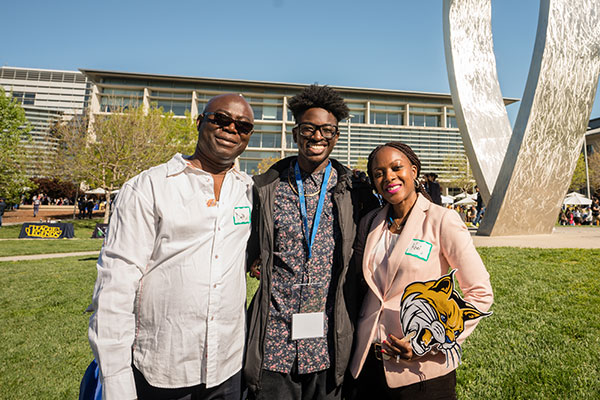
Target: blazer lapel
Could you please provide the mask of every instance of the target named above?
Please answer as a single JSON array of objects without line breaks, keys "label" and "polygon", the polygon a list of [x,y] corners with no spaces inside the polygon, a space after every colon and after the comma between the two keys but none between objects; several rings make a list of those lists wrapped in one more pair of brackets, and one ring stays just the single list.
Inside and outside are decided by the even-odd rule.
[{"label": "blazer lapel", "polygon": [[383,298],[383,291],[381,287],[380,289],[374,280],[373,271],[373,263],[375,247],[384,233],[384,231],[387,227],[386,220],[386,216],[388,212],[389,205],[387,205],[378,211],[372,222],[365,245],[363,256],[363,275],[367,283],[373,292],[381,301]]},{"label": "blazer lapel", "polygon": [[412,241],[415,237],[416,233],[420,231],[425,217],[425,209],[426,211],[431,203],[420,194],[419,194],[416,202],[407,220],[396,245],[392,251],[388,265],[387,277],[385,295],[389,292],[392,287],[399,268],[402,261],[405,256],[405,252]]}]

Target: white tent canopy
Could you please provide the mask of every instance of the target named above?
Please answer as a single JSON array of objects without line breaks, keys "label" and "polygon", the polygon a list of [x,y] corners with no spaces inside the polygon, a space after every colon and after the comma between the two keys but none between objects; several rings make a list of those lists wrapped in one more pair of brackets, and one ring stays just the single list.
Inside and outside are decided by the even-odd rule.
[{"label": "white tent canopy", "polygon": [[474,205],[476,204],[476,200],[468,196],[463,199],[453,204],[458,205]]},{"label": "white tent canopy", "polygon": [[[102,195],[106,194],[106,192],[104,189],[100,188],[96,188],[96,189],[85,191],[85,194],[89,194]],[[119,189],[115,189],[117,190],[110,191],[110,194],[115,194],[119,192]]]},{"label": "white tent canopy", "polygon": [[471,193],[466,192],[462,192],[452,197],[456,200],[457,199],[471,198],[469,199],[476,199],[477,195],[477,193],[469,194]]},{"label": "white tent canopy", "polygon": [[592,204],[592,200],[589,199],[584,196],[580,195],[581,196],[568,196],[564,199],[563,204],[566,205],[586,205],[588,206]]},{"label": "white tent canopy", "polygon": [[96,188],[96,189],[85,191],[85,194],[94,194],[101,195],[99,194],[104,194],[107,192],[104,189],[100,188]]},{"label": "white tent canopy", "polygon": [[441,197],[442,204],[451,204],[455,201],[454,200],[451,196],[447,196],[443,195]]}]

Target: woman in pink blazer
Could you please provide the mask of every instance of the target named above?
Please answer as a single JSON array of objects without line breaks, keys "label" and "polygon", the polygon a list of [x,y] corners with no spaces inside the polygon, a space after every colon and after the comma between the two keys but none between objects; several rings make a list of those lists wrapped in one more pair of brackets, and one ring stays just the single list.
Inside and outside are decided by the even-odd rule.
[{"label": "woman in pink blazer", "polygon": [[[453,269],[466,301],[482,311],[487,311],[492,304],[493,296],[488,273],[473,245],[471,237],[464,223],[455,211],[433,204],[417,180],[420,172],[420,161],[410,147],[400,142],[393,142],[376,148],[369,157],[367,169],[373,186],[387,204],[364,217],[360,224],[355,247],[355,259],[361,266],[367,289],[357,325],[355,347],[349,370],[355,379],[358,398],[397,399],[456,398],[456,365],[447,361],[444,352],[429,352],[420,357],[414,355],[409,339],[404,337],[400,319],[400,303],[406,286],[416,281],[436,280]],[[473,330],[478,320],[464,322],[463,332],[457,332],[459,345]]]}]

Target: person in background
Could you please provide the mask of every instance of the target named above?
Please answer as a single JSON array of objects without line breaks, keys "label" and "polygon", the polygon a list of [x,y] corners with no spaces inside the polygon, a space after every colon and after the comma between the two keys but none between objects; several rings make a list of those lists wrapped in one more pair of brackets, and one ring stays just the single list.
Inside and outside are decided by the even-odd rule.
[{"label": "person in background", "polygon": [[476,216],[473,222],[473,225],[478,226],[480,224],[482,217],[485,212],[485,208],[481,194],[479,189],[478,186],[475,186],[476,194],[477,194],[476,201]]},{"label": "person in background", "polygon": [[441,194],[441,189],[439,184],[436,180],[438,175],[434,173],[425,174],[425,187],[427,192],[433,203],[438,205],[442,205]]},{"label": "person in background", "polygon": [[600,225],[600,200],[596,197],[595,197],[592,204],[591,209],[593,221],[592,222],[593,225]]},{"label": "person in background", "polygon": [[93,198],[91,197],[87,200],[86,205],[86,215],[88,219],[91,219],[93,214],[93,210],[95,205],[95,202]]},{"label": "person in background", "polygon": [[5,198],[0,197],[0,227],[2,227],[2,218],[7,207],[7,205],[4,199]]},{"label": "person in background", "polygon": [[41,194],[39,194],[33,197],[33,217],[36,217],[39,212],[39,210],[41,202]]}]

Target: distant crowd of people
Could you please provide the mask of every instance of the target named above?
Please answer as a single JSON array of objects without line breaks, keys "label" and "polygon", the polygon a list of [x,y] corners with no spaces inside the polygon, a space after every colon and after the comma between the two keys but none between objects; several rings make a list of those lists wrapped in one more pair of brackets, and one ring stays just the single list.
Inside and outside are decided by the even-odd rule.
[{"label": "distant crowd of people", "polygon": [[563,226],[591,225],[596,226],[600,226],[600,200],[598,197],[594,197],[591,205],[583,207],[579,206],[566,207],[562,209],[559,215],[559,224]]},{"label": "distant crowd of people", "polygon": [[[58,198],[54,198],[50,197],[43,193],[40,193],[33,196],[31,201],[33,206],[33,216],[36,217],[39,212],[40,205],[59,205],[57,206],[66,205],[70,205],[73,203],[66,197]],[[21,204],[26,204],[25,196],[22,196]]]},{"label": "distant crowd of people", "polygon": [[[475,197],[476,205],[464,205],[446,204],[446,208],[452,209],[458,212],[464,222],[478,227],[485,212],[485,206],[478,187],[475,186],[476,199]],[[441,193],[441,189],[437,179],[438,175],[435,173],[426,173],[421,183],[431,198],[433,203],[440,205],[442,205]]]},{"label": "distant crowd of people", "polygon": [[[35,204],[37,202],[42,205],[73,205],[72,201],[65,197],[54,198],[50,197],[43,193],[39,193],[41,194],[34,195],[32,199],[32,204]],[[26,204],[26,202],[23,195],[22,204]]]}]

